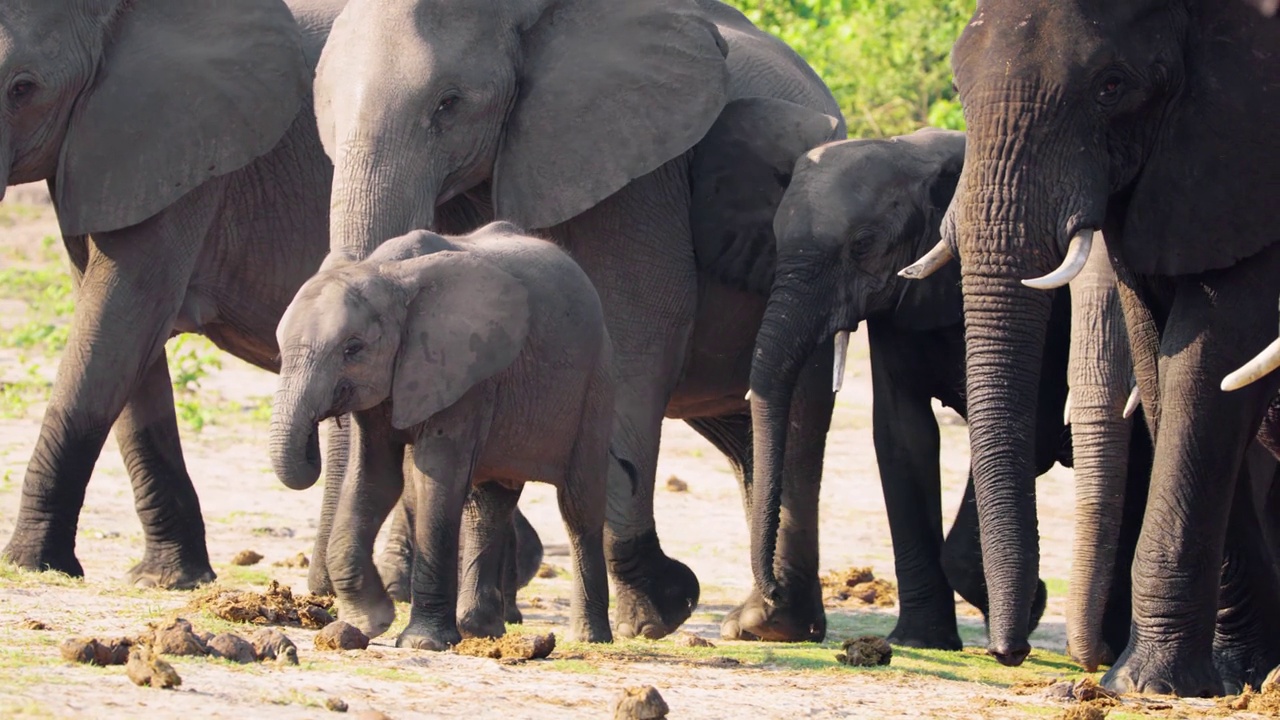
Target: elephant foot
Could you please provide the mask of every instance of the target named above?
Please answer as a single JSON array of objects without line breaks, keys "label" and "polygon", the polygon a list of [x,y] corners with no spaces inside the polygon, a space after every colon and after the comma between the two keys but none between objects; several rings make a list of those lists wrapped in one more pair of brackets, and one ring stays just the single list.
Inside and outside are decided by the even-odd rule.
[{"label": "elephant foot", "polygon": [[217,577],[206,558],[198,559],[187,559],[175,553],[150,553],[126,573],[126,580],[135,587],[156,588],[175,590],[189,590],[213,582]]},{"label": "elephant foot", "polygon": [[378,592],[368,599],[355,602],[348,601],[341,596],[339,598],[339,615],[342,620],[358,628],[369,638],[378,637],[387,631],[394,621],[396,615],[394,603],[389,596],[378,587]]},{"label": "elephant foot", "polygon": [[726,616],[721,625],[721,638],[729,640],[759,640],[777,642],[822,642],[826,633],[826,618],[822,603],[820,586],[815,580],[809,592],[798,593],[791,589],[796,586],[784,582],[781,586],[786,601],[776,606],[766,603],[757,589],[753,589],[747,599]]},{"label": "elephant foot", "polygon": [[1208,697],[1221,695],[1223,691],[1223,682],[1215,667],[1210,653],[1170,652],[1158,652],[1130,646],[1102,678],[1101,684],[1114,692],[1171,695],[1183,697]]},{"label": "elephant foot", "polygon": [[439,623],[423,620],[417,620],[411,619],[410,623],[398,637],[396,643],[397,647],[442,652],[461,642],[462,637],[453,622]]},{"label": "elephant foot", "polygon": [[331,597],[336,595],[334,586],[329,576],[325,562],[319,562],[313,559],[308,572],[308,589],[310,593],[320,596],[327,596]]},{"label": "elephant foot", "polygon": [[698,603],[700,588],[697,578],[687,566],[663,554],[655,532],[651,532],[633,540],[610,543],[609,566],[616,587],[616,634],[623,638],[638,637],[659,639],[673,632],[691,616]]},{"label": "elephant foot", "polygon": [[606,612],[605,617],[592,620],[587,618],[576,618],[571,620],[565,638],[570,642],[605,643],[611,643],[613,639]]},{"label": "elephant foot", "polygon": [[963,646],[957,627],[955,618],[954,603],[949,603],[946,608],[928,609],[901,607],[896,625],[886,639],[893,645],[915,648],[955,651],[961,650]]},{"label": "elephant foot", "polygon": [[381,554],[375,564],[379,575],[386,591],[394,602],[409,602],[411,598],[410,585],[412,562],[412,558],[399,552],[388,551]]},{"label": "elephant foot", "polygon": [[500,601],[496,603],[481,601],[470,607],[460,608],[457,623],[457,627],[462,637],[495,638],[503,636],[506,632],[505,627],[504,607]]},{"label": "elephant foot", "polygon": [[0,556],[16,566],[25,569],[35,571],[57,571],[72,577],[84,577],[84,570],[74,553],[74,542],[53,544],[55,543],[22,542],[20,538],[35,535],[17,530],[8,545]]},{"label": "elephant foot", "polygon": [[504,621],[508,624],[523,624],[523,616],[521,611],[517,606],[515,597],[504,599]]},{"label": "elephant foot", "polygon": [[1215,642],[1214,663],[1226,694],[1240,694],[1246,685],[1256,688],[1260,687],[1270,671],[1280,664],[1280,652],[1260,637],[1256,637],[1237,642],[1224,643],[1220,640]]}]

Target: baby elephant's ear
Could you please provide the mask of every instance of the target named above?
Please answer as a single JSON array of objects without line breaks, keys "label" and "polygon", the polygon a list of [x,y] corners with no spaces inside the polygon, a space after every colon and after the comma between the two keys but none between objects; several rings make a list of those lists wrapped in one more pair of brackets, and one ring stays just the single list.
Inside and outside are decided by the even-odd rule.
[{"label": "baby elephant's ear", "polygon": [[511,366],[522,350],[529,330],[529,293],[517,278],[488,262],[461,251],[449,251],[403,261],[395,271],[401,281],[415,293],[409,303],[392,382],[392,424],[401,430],[420,423],[458,401],[470,388]]}]

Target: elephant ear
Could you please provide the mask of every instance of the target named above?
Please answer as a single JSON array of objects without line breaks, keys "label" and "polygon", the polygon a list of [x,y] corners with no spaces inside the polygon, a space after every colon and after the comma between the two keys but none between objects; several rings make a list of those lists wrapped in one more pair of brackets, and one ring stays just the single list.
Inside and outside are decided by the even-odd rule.
[{"label": "elephant ear", "polygon": [[523,36],[524,53],[517,100],[508,121],[494,171],[495,216],[531,229],[545,229],[570,219],[686,151],[705,135],[727,101],[727,48],[715,25],[700,14],[693,0],[550,0]]},{"label": "elephant ear", "polygon": [[456,402],[474,386],[509,367],[521,352],[529,330],[529,301],[527,289],[516,277],[464,251],[445,251],[405,261],[396,270],[404,284],[417,290],[409,304],[392,382],[392,424],[401,430],[420,423]]},{"label": "elephant ear", "polygon": [[304,55],[300,30],[288,7],[279,0],[138,0],[123,2],[111,18],[106,44],[94,81],[74,109],[60,157],[56,185],[58,214],[63,235],[78,235],[126,228],[150,218],[207,180],[234,171],[272,149],[293,122],[310,87],[311,74]]},{"label": "elephant ear", "polygon": [[1123,222],[1121,256],[1137,274],[1182,275],[1227,267],[1279,240],[1273,206],[1259,200],[1280,190],[1280,138],[1274,123],[1280,111],[1280,23],[1263,18],[1240,2],[1195,2],[1190,26],[1186,52],[1187,76],[1176,105],[1167,112],[1163,132],[1133,190]]},{"label": "elephant ear", "polygon": [[737,289],[766,295],[771,291],[776,254],[774,216],[790,181],[797,159],[815,147],[845,136],[839,119],[787,101],[758,97],[731,101],[702,140],[696,145],[690,162],[691,226],[698,269]]}]

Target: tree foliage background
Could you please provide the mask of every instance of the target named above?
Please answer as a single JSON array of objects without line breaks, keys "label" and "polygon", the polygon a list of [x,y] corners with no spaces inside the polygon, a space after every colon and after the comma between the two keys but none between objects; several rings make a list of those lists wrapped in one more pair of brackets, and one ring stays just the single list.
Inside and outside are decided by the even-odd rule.
[{"label": "tree foliage background", "polygon": [[807,60],[829,86],[844,112],[851,138],[884,136],[907,133],[925,125],[963,130],[963,119],[951,85],[950,49],[974,11],[975,0],[725,0],[745,13],[757,26],[781,38]]}]

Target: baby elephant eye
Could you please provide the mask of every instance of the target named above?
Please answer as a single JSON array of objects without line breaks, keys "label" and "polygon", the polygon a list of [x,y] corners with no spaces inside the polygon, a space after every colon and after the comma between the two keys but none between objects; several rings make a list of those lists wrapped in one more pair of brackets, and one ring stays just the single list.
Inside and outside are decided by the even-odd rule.
[{"label": "baby elephant eye", "polygon": [[20,80],[15,82],[10,86],[9,93],[10,97],[16,100],[22,100],[32,94],[35,89],[35,84],[28,80]]},{"label": "baby elephant eye", "polygon": [[344,359],[350,360],[357,356],[366,346],[364,342],[358,339],[353,338],[346,343],[343,351]]}]

